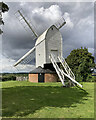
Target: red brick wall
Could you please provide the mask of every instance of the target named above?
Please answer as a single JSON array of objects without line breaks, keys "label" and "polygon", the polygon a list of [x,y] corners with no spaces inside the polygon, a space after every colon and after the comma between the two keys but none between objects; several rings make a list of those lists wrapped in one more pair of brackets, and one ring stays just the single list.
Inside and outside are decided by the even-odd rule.
[{"label": "red brick wall", "polygon": [[29,81],[31,82],[38,83],[38,74],[29,74]]},{"label": "red brick wall", "polygon": [[[44,81],[47,82],[57,82],[58,81],[58,77],[57,74],[45,74],[44,77]],[[38,74],[29,74],[29,81],[31,82],[38,83]]]},{"label": "red brick wall", "polygon": [[57,82],[58,81],[58,77],[57,74],[45,74],[45,82]]}]

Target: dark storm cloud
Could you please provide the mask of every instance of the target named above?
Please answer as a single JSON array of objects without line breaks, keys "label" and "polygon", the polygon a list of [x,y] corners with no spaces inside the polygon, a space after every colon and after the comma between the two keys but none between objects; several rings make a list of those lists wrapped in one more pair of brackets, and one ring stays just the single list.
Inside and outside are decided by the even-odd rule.
[{"label": "dark storm cloud", "polygon": [[[25,15],[27,15],[30,20],[31,18],[32,23],[36,28],[39,34],[40,34],[49,27],[52,23],[56,22],[54,18],[52,22],[50,15],[49,14],[49,18],[46,17],[47,12],[49,11],[50,12],[49,8],[53,5],[57,5],[57,9],[62,15],[66,13],[67,17],[67,24],[60,30],[63,36],[63,52],[65,57],[69,54],[71,50],[75,48],[79,48],[82,46],[86,46],[92,48],[94,43],[93,42],[93,23],[92,25],[93,19],[93,3],[73,3],[67,2],[63,3],[37,3],[24,3],[20,2],[22,3],[8,3],[9,7],[10,8],[8,13],[6,14],[4,19],[5,21],[4,31],[3,38],[3,51],[11,58],[16,60],[20,58],[23,55],[30,49],[34,46],[35,42],[31,36],[31,32],[30,31],[30,36],[28,32],[26,32],[22,26],[15,17],[14,14],[18,9],[23,8],[25,13]],[[38,12],[35,14],[31,13],[37,8],[38,8]],[[39,10],[41,10],[40,8],[44,9],[41,11],[43,14],[43,16],[41,15]],[[54,13],[55,15],[55,10]],[[59,9],[58,7],[59,5]]]}]

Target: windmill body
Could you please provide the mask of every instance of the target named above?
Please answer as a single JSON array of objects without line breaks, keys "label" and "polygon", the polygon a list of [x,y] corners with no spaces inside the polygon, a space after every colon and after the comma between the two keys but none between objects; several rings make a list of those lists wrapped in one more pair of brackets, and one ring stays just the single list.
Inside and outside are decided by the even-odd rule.
[{"label": "windmill body", "polygon": [[[74,74],[63,57],[62,54],[62,36],[59,30],[60,28],[66,24],[65,19],[62,17],[58,22],[47,29],[43,34],[38,37],[38,36],[35,31],[34,31],[32,27],[27,20],[20,11],[19,9],[18,12],[19,13],[21,17],[20,20],[24,20],[25,22],[31,30],[33,34],[34,34],[37,39],[34,47],[21,58],[13,65],[16,66],[23,61],[26,63],[30,62],[32,59],[31,55],[35,50],[36,65],[36,69],[29,73],[29,81],[34,82],[52,82],[57,81],[57,75],[59,79],[62,82],[63,86],[67,86],[65,84],[65,75],[73,85],[80,85],[78,86],[82,87],[82,85],[78,83],[75,79],[75,75]],[[61,65],[62,67],[59,66]]]},{"label": "windmill body", "polygon": [[36,68],[40,66],[44,68],[44,65],[49,64],[51,64],[50,57],[49,59],[50,54],[54,54],[56,61],[57,62],[59,62],[57,58],[58,56],[62,57],[62,38],[61,34],[57,28],[53,25],[48,29],[39,37],[38,38],[35,45],[36,51]]}]

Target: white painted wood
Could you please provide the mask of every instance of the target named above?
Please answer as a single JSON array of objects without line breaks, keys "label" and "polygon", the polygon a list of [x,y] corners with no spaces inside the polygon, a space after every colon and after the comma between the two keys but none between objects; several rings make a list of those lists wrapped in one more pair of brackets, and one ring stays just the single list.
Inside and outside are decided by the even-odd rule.
[{"label": "white painted wood", "polygon": [[[52,50],[55,50],[53,51],[57,50],[58,51],[58,55],[61,56],[62,56],[62,38],[61,34],[57,28],[53,25],[53,26],[50,27],[46,35],[46,63],[50,63],[50,61],[49,56]],[[59,62],[57,59],[56,62]]]},{"label": "white painted wood", "polygon": [[44,67],[44,63],[46,63],[45,52],[45,40],[43,41],[38,45],[36,47],[36,67],[40,66],[43,67]]},{"label": "white painted wood", "polygon": [[75,76],[71,69],[63,57],[59,57],[58,55],[58,58],[63,67],[68,75],[72,78],[75,79]]},{"label": "white painted wood", "polygon": [[65,85],[64,80],[64,76],[63,72],[57,64],[56,60],[55,60],[53,55],[51,53],[49,57],[49,58],[51,61],[53,65],[53,66],[55,69],[59,78],[60,78],[61,82],[63,85],[64,87]]},{"label": "white painted wood", "polygon": [[48,28],[44,33],[40,35],[36,41],[35,46],[39,45],[41,42],[45,40],[47,32],[48,32]]},{"label": "white painted wood", "polygon": [[58,60],[58,50],[51,50],[50,54],[52,54],[57,62]]}]

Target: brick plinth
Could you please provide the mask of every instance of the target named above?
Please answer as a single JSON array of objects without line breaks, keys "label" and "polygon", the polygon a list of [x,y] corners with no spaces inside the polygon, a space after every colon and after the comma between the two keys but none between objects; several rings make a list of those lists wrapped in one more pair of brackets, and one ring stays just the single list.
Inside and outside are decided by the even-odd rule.
[{"label": "brick plinth", "polygon": [[57,82],[58,81],[58,77],[57,74],[45,74],[45,82]]},{"label": "brick plinth", "polygon": [[[57,82],[58,81],[58,77],[57,74],[55,74],[45,73],[44,76],[44,81],[47,82]],[[29,81],[31,82],[38,83],[38,74],[31,74],[33,73],[29,74]]]},{"label": "brick plinth", "polygon": [[29,81],[31,82],[38,83],[38,74],[29,74]]}]

